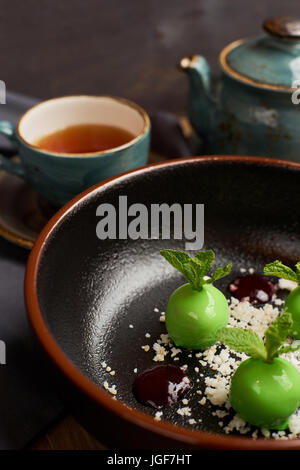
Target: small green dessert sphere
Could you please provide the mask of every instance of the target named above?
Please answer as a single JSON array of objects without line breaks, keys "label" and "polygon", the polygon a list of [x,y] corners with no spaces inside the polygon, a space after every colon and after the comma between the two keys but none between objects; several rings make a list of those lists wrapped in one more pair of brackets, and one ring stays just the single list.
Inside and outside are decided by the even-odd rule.
[{"label": "small green dessert sphere", "polygon": [[229,398],[232,406],[238,415],[250,424],[263,428],[279,430],[288,428],[288,420],[298,407],[300,403],[300,374],[292,364],[284,359],[275,357],[270,364],[260,359],[256,359],[250,358],[240,364],[232,379]]},{"label": "small green dessert sphere", "polygon": [[284,305],[286,310],[291,313],[293,322],[291,333],[292,336],[296,339],[300,339],[300,288],[299,286],[293,290],[287,297]]},{"label": "small green dessert sphere", "polygon": [[222,292],[211,284],[204,284],[200,291],[192,289],[191,285],[187,283],[175,290],[169,299],[166,310],[166,327],[169,335],[176,346],[191,349],[204,349],[214,344],[217,340],[216,332],[219,329],[226,326],[228,322],[228,304],[226,299]]}]

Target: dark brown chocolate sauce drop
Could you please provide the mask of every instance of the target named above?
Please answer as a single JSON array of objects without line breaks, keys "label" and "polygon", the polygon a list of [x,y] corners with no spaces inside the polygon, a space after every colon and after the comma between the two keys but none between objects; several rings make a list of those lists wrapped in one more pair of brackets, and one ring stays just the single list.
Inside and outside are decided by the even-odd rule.
[{"label": "dark brown chocolate sauce drop", "polygon": [[133,386],[133,392],[137,400],[142,403],[159,409],[172,404],[180,400],[183,396],[191,387],[191,382],[182,368],[171,365],[158,365],[145,370],[136,377]]},{"label": "dark brown chocolate sauce drop", "polygon": [[253,304],[262,304],[271,301],[274,295],[275,291],[275,286],[266,278],[257,274],[249,274],[244,276],[238,277],[234,282],[230,284],[229,289],[232,295],[241,301],[247,301]]}]

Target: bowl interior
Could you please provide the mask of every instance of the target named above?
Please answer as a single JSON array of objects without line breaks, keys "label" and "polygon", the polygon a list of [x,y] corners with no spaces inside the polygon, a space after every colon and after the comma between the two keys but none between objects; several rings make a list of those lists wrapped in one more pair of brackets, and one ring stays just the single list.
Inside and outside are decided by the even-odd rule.
[{"label": "bowl interior", "polygon": [[[153,309],[164,311],[170,293],[184,280],[159,254],[161,248],[184,249],[184,240],[99,240],[96,236],[96,210],[100,203],[111,203],[118,209],[119,195],[127,195],[129,204],[142,203],[149,207],[155,203],[205,204],[205,249],[213,249],[216,254],[216,267],[233,262],[233,270],[229,277],[216,283],[229,299],[228,284],[240,274],[240,268],[253,268],[260,273],[264,264],[278,258],[291,265],[300,259],[300,233],[299,168],[256,161],[220,161],[195,159],[136,171],[97,188],[76,203],[72,210],[65,213],[44,245],[38,270],[37,290],[40,307],[44,320],[60,348],[82,373],[101,388],[106,380],[109,385],[116,384],[117,399],[132,407],[154,416],[155,410],[138,403],[132,393],[132,384],[135,377],[134,369],[141,371],[154,365],[152,345],[165,330],[165,325],[159,321],[159,313]],[[212,415],[212,405],[199,406],[197,389],[204,389],[204,378],[209,372],[204,368],[202,378],[193,370],[200,362],[188,357],[189,352],[183,352],[176,363],[170,356],[164,362],[188,366],[188,373],[194,384],[187,397],[198,425],[189,426],[187,418],[176,413],[182,402],[164,410],[164,419],[173,423],[201,430],[223,433],[218,424],[219,418]],[[112,377],[101,364],[103,361],[116,372]],[[141,347],[150,344],[151,350],[146,353]]]}]

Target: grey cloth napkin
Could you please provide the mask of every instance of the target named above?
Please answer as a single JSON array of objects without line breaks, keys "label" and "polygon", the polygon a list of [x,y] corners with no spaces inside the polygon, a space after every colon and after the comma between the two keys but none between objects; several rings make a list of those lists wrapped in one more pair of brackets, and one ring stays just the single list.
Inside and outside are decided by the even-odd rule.
[{"label": "grey cloth napkin", "polygon": [[13,245],[0,238],[0,339],[5,342],[6,356],[6,363],[0,365],[0,375],[1,379],[0,392],[0,449],[19,449],[25,446],[31,439],[48,425],[53,420],[63,412],[63,406],[56,394],[55,379],[49,366],[43,355],[28,321],[25,309],[23,290],[25,266],[28,252]]}]

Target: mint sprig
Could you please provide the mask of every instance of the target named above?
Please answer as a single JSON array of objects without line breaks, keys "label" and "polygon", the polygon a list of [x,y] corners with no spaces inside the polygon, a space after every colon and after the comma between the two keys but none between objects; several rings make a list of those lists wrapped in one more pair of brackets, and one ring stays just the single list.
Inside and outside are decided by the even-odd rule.
[{"label": "mint sprig", "polygon": [[232,265],[231,263],[222,268],[217,268],[209,279],[204,279],[215,259],[215,255],[212,250],[202,251],[198,253],[195,257],[191,257],[186,253],[182,251],[172,250],[170,249],[160,250],[160,254],[176,269],[183,274],[194,290],[200,291],[204,284],[210,284],[223,277],[228,275],[230,273]]},{"label": "mint sprig", "polygon": [[239,328],[230,328],[226,327],[221,329],[217,333],[218,339],[224,344],[235,350],[235,351],[240,353],[244,353],[254,358],[260,358],[266,361],[267,359],[267,354],[266,349],[264,343],[258,335],[252,331]]},{"label": "mint sprig", "polygon": [[272,362],[274,358],[282,354],[300,349],[300,345],[292,345],[281,347],[289,334],[293,323],[291,314],[285,310],[281,316],[277,317],[275,321],[269,326],[265,332],[265,341],[261,340],[259,336],[252,331],[239,328],[234,328],[226,327],[218,330],[217,334],[218,340],[232,349],[240,353],[244,353],[253,358],[259,358],[268,363]]},{"label": "mint sprig", "polygon": [[291,329],[293,321],[290,313],[285,311],[284,311],[282,315],[276,318],[276,320],[269,326],[265,332],[265,345],[267,353],[267,362],[271,362],[273,358],[277,356],[279,349],[285,341]]},{"label": "mint sprig", "polygon": [[278,354],[279,355],[291,352],[294,352],[300,349],[300,344],[292,344],[287,346],[286,346],[279,349]]},{"label": "mint sprig", "polygon": [[295,265],[296,269],[295,271],[290,268],[282,263],[282,262],[277,260],[275,261],[270,263],[265,266],[263,271],[265,275],[275,276],[281,278],[299,283],[300,283],[300,262],[299,262]]}]

